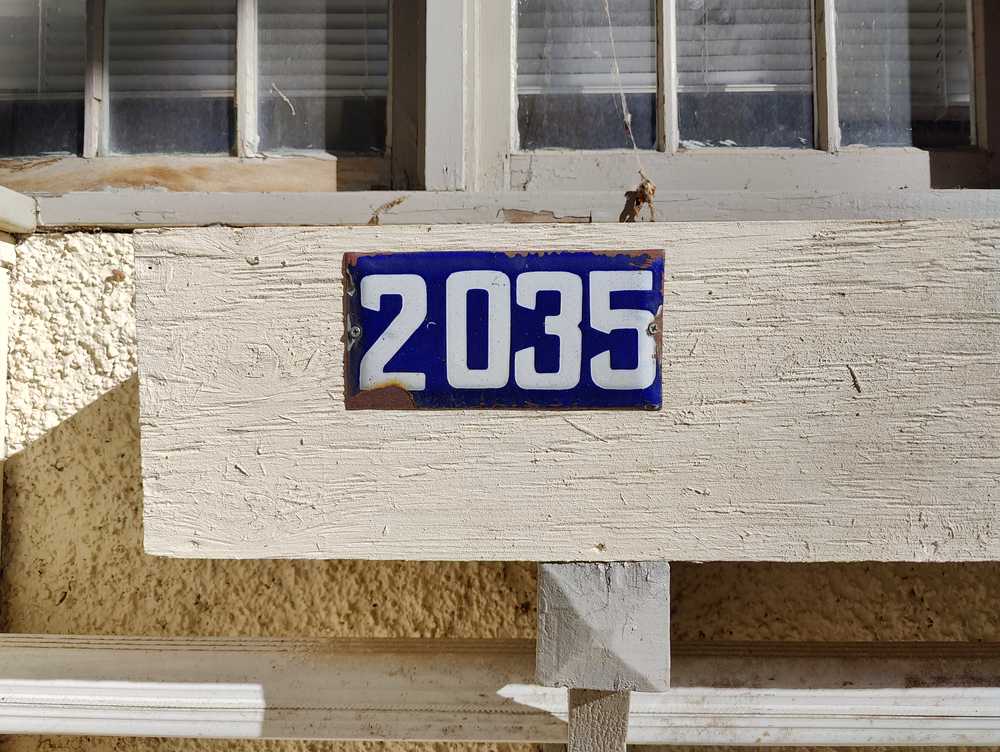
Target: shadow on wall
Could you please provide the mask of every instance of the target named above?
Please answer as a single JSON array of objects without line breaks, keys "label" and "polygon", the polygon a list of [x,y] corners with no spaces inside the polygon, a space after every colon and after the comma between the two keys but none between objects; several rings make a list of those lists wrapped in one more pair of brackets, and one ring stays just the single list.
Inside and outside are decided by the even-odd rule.
[{"label": "shadow on wall", "polygon": [[[529,563],[463,563],[320,561],[222,561],[165,559],[147,556],[142,551],[137,379],[132,377],[12,457],[6,465],[0,610],[4,631],[27,633],[242,636],[532,637],[535,631],[535,567]],[[675,640],[1000,640],[1000,623],[994,606],[1000,597],[1000,564],[927,565],[715,563],[672,566],[672,633]],[[472,745],[223,741],[31,736],[0,739],[2,752],[134,752],[154,749],[181,752],[423,751],[530,752],[532,745]]]},{"label": "shadow on wall", "polygon": [[[476,562],[254,561],[179,560],[147,556],[143,553],[137,379],[132,377],[12,457],[6,464],[0,614],[5,631],[31,633],[240,636],[471,637],[494,638],[533,637],[535,630],[535,576],[533,564]],[[715,563],[673,565],[672,632],[675,640],[1000,640],[995,604],[1000,598],[1000,563],[948,565]]]},{"label": "shadow on wall", "polygon": [[492,563],[425,563],[334,561],[219,561],[166,559],[143,554],[137,380],[134,376],[14,455],[6,464],[3,518],[3,568],[0,580],[0,613],[5,631],[34,633],[241,636],[313,636],[518,637],[533,634],[534,569],[531,565]]}]

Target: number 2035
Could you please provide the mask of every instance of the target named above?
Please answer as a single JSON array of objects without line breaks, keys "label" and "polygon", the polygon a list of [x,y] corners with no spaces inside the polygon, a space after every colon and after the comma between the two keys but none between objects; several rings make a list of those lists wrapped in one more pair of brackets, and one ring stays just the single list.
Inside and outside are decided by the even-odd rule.
[{"label": "number 2035", "polygon": [[[443,357],[447,384],[453,390],[479,390],[502,389],[513,383],[522,390],[571,390],[579,386],[585,370],[594,386],[604,391],[645,390],[658,378],[653,310],[617,306],[613,300],[614,293],[653,293],[655,281],[652,271],[641,269],[574,271],[525,271],[514,274],[495,269],[464,269],[443,276],[443,322],[429,321],[428,278],[418,273],[368,273],[359,280],[358,292],[361,309],[380,313],[388,295],[401,299],[400,311],[366,349],[359,365],[358,386],[363,391],[394,383],[413,393],[427,389],[427,373],[398,355],[423,326],[444,324]],[[558,295],[558,311],[535,320],[535,331],[522,332],[515,350],[511,324],[518,310],[536,311],[541,293]],[[477,323],[486,336],[477,340],[476,367],[470,366],[469,337],[470,317],[486,317]],[[633,367],[616,367],[613,352],[617,346],[638,352]],[[585,351],[585,328],[614,337],[603,339],[599,351]],[[539,367],[541,346],[549,353],[547,368]],[[430,282],[432,295],[441,295],[440,278]],[[485,305],[470,306],[470,297],[475,292],[481,302],[485,293]],[[394,359],[398,370],[387,370]],[[558,350],[555,358],[550,357],[554,346]]]}]

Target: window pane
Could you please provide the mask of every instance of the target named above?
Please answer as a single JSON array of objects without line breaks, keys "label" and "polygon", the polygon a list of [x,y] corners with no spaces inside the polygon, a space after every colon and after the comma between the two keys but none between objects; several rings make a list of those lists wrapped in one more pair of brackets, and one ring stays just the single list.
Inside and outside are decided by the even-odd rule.
[{"label": "window pane", "polygon": [[385,143],[388,72],[388,0],[260,0],[259,28],[261,73],[259,83],[261,148],[268,151],[314,149],[338,152],[383,151]]},{"label": "window pane", "polygon": [[79,153],[82,147],[85,44],[84,0],[0,0],[0,156],[26,156],[50,153]]},{"label": "window pane", "polygon": [[813,146],[813,81],[811,0],[677,0],[678,50],[678,111],[681,142],[684,147],[719,146],[808,148]]},{"label": "window pane", "polygon": [[841,139],[843,144],[896,145],[928,147],[966,145],[970,143],[970,59],[966,0],[837,0],[837,43]]},{"label": "window pane", "polygon": [[[611,37],[603,0],[518,0],[517,61],[518,124],[522,149],[550,147],[579,148],[631,148],[622,111],[617,78],[614,73]],[[609,0],[614,42],[636,142],[640,148],[654,149],[656,138],[656,47],[655,0]]]},{"label": "window pane", "polygon": [[109,0],[110,124],[110,148],[117,153],[229,153],[234,139],[235,121],[234,111],[236,14],[235,0]]}]

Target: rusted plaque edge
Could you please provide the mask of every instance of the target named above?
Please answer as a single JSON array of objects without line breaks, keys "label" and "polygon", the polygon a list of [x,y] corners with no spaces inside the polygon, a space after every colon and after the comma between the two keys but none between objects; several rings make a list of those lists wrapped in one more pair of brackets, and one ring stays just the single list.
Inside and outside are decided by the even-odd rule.
[{"label": "rusted plaque edge", "polygon": [[[342,270],[343,278],[345,407],[349,410],[476,409],[511,410],[659,410],[662,406],[662,314],[664,278],[664,251],[660,249],[609,251],[562,250],[556,251],[422,251],[379,253],[344,253]],[[446,348],[444,319],[446,278],[454,272],[472,270],[501,272],[509,278],[511,336],[509,380],[503,387],[459,389],[444,385]],[[514,353],[525,346],[562,341],[545,333],[545,318],[562,312],[562,297],[551,293],[560,306],[526,310],[516,303],[516,276],[533,271],[567,271],[580,277],[583,291],[581,385],[567,389],[524,389],[515,384]],[[655,376],[650,384],[640,389],[603,390],[596,386],[587,369],[595,350],[611,350],[613,368],[616,349],[641,348],[635,329],[615,329],[605,334],[594,330],[590,323],[589,276],[590,271],[648,271],[652,278],[649,290],[612,291],[610,309],[644,311],[650,316],[646,334],[651,340]],[[409,389],[400,379],[386,378],[363,390],[360,386],[361,359],[401,312],[402,296],[383,287],[377,310],[362,307],[361,292],[364,278],[375,274],[414,275],[424,280],[426,291],[426,315],[418,329],[405,340],[384,368],[388,377],[394,370],[425,373],[425,389]],[[530,325],[531,336],[516,330]]]}]

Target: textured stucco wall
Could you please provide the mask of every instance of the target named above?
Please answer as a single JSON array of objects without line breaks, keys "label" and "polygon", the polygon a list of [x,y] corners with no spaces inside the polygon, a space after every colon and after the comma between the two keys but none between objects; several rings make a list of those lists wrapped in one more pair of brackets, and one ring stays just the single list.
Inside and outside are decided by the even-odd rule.
[{"label": "textured stucco wall", "polygon": [[[142,554],[141,498],[134,341],[132,244],[129,234],[38,235],[19,246],[13,286],[7,431],[14,455],[6,466],[0,587],[0,628],[11,632],[154,635],[528,637],[534,635],[534,565],[510,563],[224,562],[157,559]],[[1000,640],[1000,565],[779,565],[765,564],[674,565],[673,572],[673,639],[908,640]],[[172,750],[429,748],[449,745],[293,744],[33,737],[0,739],[2,752],[38,750]]]}]

